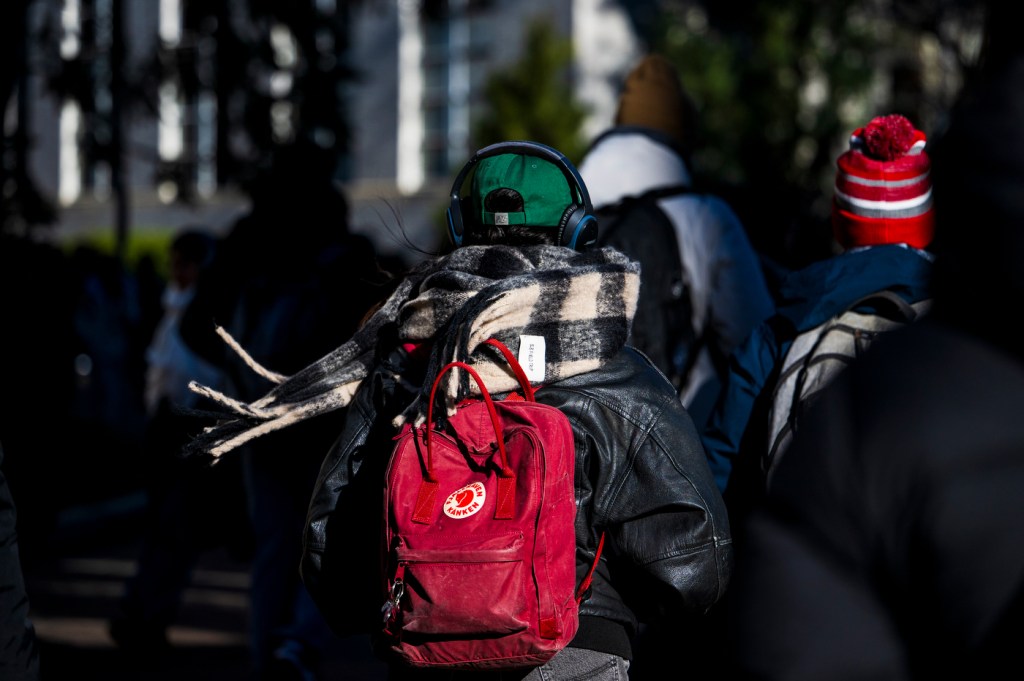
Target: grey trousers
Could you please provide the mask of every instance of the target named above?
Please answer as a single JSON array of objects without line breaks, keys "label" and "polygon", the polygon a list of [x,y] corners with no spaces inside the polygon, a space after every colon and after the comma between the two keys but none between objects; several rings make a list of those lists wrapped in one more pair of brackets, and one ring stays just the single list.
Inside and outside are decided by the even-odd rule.
[{"label": "grey trousers", "polygon": [[525,673],[521,670],[497,671],[457,671],[392,667],[389,671],[388,681],[628,681],[629,660],[610,654],[581,648],[567,647],[559,652],[548,662]]},{"label": "grey trousers", "polygon": [[533,670],[525,677],[523,681],[567,681],[578,680],[611,681],[627,681],[628,675],[629,661],[611,654],[586,649],[569,647],[560,651],[547,663]]}]

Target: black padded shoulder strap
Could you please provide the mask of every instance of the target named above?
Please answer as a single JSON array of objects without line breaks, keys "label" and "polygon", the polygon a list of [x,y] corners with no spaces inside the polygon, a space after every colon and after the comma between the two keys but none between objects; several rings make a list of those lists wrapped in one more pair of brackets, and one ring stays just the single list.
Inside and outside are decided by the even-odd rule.
[{"label": "black padded shoulder strap", "polygon": [[679,250],[679,243],[675,224],[658,203],[659,199],[693,192],[690,187],[682,184],[658,187],[638,195],[629,196],[614,204],[602,206],[595,211],[599,225],[599,244],[615,248],[641,264],[640,286],[641,292],[631,334],[631,344],[643,352],[668,378],[679,390],[687,380],[688,368],[684,369],[686,358],[694,354],[696,332],[692,323],[692,301]]},{"label": "black padded shoulder strap", "polygon": [[[604,205],[597,209],[600,214],[606,217],[610,215],[621,215],[625,213],[634,205],[644,203],[653,203],[661,199],[673,196],[698,193],[691,187],[686,185],[669,185],[652,189],[638,195],[633,195],[624,197],[616,203]],[[610,222],[606,219],[600,226],[602,240],[606,239],[609,235],[613,231],[623,222],[619,220]]]},{"label": "black padded shoulder strap", "polygon": [[621,206],[634,202],[650,200],[656,201],[667,197],[686,194],[697,193],[690,185],[676,184],[657,187],[637,195],[626,196],[617,203],[601,207],[606,208]]},{"label": "black padded shoulder strap", "polygon": [[867,295],[855,301],[847,307],[847,311],[868,309],[873,313],[895,321],[912,322],[919,316],[919,312],[900,295],[890,290],[885,289]]}]

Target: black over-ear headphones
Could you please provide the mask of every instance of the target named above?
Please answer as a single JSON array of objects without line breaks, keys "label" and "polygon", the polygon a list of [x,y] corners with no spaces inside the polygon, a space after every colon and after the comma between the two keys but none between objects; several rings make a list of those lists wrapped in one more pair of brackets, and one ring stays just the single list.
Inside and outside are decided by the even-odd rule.
[{"label": "black over-ear headphones", "polygon": [[[450,239],[456,247],[461,246],[465,232],[464,205],[472,200],[461,195],[463,186],[469,174],[480,160],[503,154],[517,154],[533,156],[550,161],[561,169],[574,194],[574,202],[567,207],[559,222],[557,240],[560,245],[579,250],[594,244],[598,234],[598,227],[588,192],[576,168],[562,153],[544,144],[530,141],[508,141],[490,145],[477,151],[457,175],[451,190],[451,203],[447,211],[447,222]],[[583,201],[581,206],[577,201]]]}]

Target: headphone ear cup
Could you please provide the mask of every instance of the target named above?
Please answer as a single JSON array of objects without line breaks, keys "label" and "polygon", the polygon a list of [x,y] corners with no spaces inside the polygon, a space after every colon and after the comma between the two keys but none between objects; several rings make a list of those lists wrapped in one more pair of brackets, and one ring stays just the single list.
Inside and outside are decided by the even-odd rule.
[{"label": "headphone ear cup", "polygon": [[450,238],[454,246],[458,247],[462,245],[464,234],[463,205],[466,200],[453,197],[450,205],[446,212],[448,232]]},{"label": "headphone ear cup", "polygon": [[598,223],[596,217],[591,214],[585,214],[583,218],[578,224],[576,228],[571,247],[578,251],[582,251],[592,246],[597,242],[598,234]]},{"label": "headphone ear cup", "polygon": [[593,244],[597,237],[597,222],[595,217],[587,212],[583,206],[572,204],[565,211],[560,221],[558,237],[559,244],[577,250],[581,250],[585,247]]}]

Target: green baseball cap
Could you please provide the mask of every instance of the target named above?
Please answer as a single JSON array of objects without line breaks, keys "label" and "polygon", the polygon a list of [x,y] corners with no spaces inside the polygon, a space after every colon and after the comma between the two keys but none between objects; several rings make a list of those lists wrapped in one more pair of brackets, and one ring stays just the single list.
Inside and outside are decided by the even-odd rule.
[{"label": "green baseball cap", "polygon": [[[474,213],[482,225],[519,225],[543,227],[554,227],[558,225],[566,209],[575,202],[566,176],[558,165],[537,156],[509,153],[486,158],[479,161],[473,177],[471,190]],[[496,189],[510,189],[519,193],[523,200],[523,212],[494,213],[484,210],[485,198]]]}]

